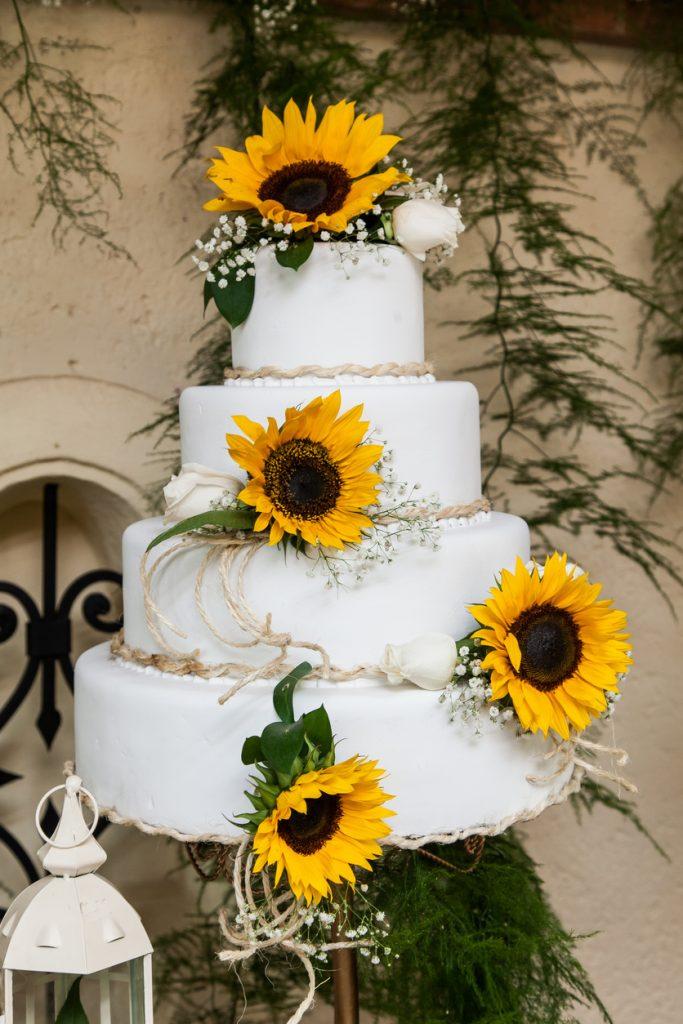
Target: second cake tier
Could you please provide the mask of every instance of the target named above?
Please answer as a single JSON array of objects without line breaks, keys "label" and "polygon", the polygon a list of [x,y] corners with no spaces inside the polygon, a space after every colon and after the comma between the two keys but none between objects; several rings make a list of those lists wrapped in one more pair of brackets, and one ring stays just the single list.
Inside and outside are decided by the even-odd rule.
[{"label": "second cake tier", "polygon": [[[384,442],[391,457],[394,476],[410,490],[418,488],[414,496],[436,494],[443,505],[470,503],[481,496],[479,417],[478,395],[473,385],[466,382],[436,382],[431,378],[402,378],[381,377],[361,382],[343,380],[341,414],[360,403],[364,406],[363,418],[369,422],[370,440]],[[227,450],[226,433],[240,433],[233,420],[234,415],[243,415],[265,427],[270,417],[281,423],[288,408],[304,406],[318,396],[324,396],[341,386],[335,380],[315,380],[301,383],[269,377],[264,379],[234,381],[222,386],[191,387],[182,392],[180,404],[181,450],[183,463],[197,463],[242,477],[246,475],[232,460]]]},{"label": "second cake tier", "polygon": [[[140,564],[147,545],[164,527],[161,519],[142,520],[127,528],[123,542],[125,636],[128,644],[150,654],[165,651],[160,639],[177,652],[194,653],[205,665],[237,660],[258,666],[273,657],[273,649],[261,644],[241,649],[250,638],[237,623],[229,603],[237,599],[239,614],[247,611],[262,623],[269,614],[274,633],[289,633],[294,641],[323,645],[335,665],[347,667],[360,663],[377,664],[387,643],[401,643],[427,632],[442,632],[459,639],[472,629],[474,623],[465,606],[483,600],[501,568],[513,568],[516,557],[529,558],[529,535],[526,523],[513,515],[483,512],[478,521],[462,525],[451,519],[438,526],[439,549],[410,540],[401,544],[395,558],[389,563],[373,565],[359,585],[327,586],[326,570],[311,557],[264,546],[256,550],[240,579],[240,560],[227,572],[219,549],[215,549],[200,586],[196,582],[208,550],[205,545],[189,543],[163,558],[177,540],[163,542],[149,554],[147,570],[162,556],[151,578],[141,581]],[[290,652],[293,658],[317,660],[304,649]]]}]

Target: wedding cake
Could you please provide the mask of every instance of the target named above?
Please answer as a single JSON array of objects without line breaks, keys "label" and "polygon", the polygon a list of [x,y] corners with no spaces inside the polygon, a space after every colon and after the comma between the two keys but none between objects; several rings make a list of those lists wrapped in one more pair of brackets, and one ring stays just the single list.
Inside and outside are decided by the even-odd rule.
[{"label": "wedding cake", "polygon": [[[370,200],[358,200],[357,180],[346,189],[348,232],[331,200],[345,160],[352,179],[364,172],[348,147],[342,151],[327,113],[320,125],[299,115],[298,163],[273,157],[295,114],[281,122],[264,117],[264,135],[247,140],[248,156],[225,149],[209,175],[224,194],[210,206],[222,215],[211,238],[198,241],[197,266],[206,275],[205,294],[231,322],[233,366],[222,385],[186,388],[180,399],[181,471],[166,489],[167,515],[134,523],[123,535],[124,637],[86,652],[76,666],[76,761],[78,773],[111,817],[187,840],[233,840],[252,768],[241,747],[272,720],[273,685],[302,660],[311,664],[296,693],[297,711],[309,712],[323,704],[332,722],[338,759],[363,751],[381,763],[393,801],[392,836],[405,845],[499,831],[559,800],[576,784],[574,761],[566,753],[567,724],[582,722],[581,684],[595,694],[584,702],[594,716],[606,706],[599,684],[572,678],[591,649],[561,608],[552,619],[548,596],[502,641],[514,666],[507,691],[464,639],[478,626],[471,609],[530,561],[528,526],[514,515],[492,510],[482,495],[478,395],[470,382],[436,380],[424,356],[422,251],[454,243],[461,224],[456,206],[445,206],[440,181],[430,190],[403,165],[372,175]],[[370,118],[362,126],[373,166],[388,152]],[[415,238],[409,214],[419,220],[417,235],[428,234],[433,212],[429,205],[452,225],[436,239]],[[311,161],[308,145],[337,146],[335,159]],[[529,570],[535,586],[551,588],[550,570]],[[560,643],[566,663],[558,675],[548,661]],[[247,191],[247,172],[262,175],[253,199]],[[534,622],[542,630],[542,650],[528,639]],[[535,693],[524,689],[537,663]],[[567,586],[580,587],[567,568]]]}]

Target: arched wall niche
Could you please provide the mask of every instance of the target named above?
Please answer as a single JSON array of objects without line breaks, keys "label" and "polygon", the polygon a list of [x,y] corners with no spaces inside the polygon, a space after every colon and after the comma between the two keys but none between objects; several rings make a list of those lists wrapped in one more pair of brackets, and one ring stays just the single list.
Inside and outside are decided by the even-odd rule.
[{"label": "arched wall niche", "polygon": [[[18,586],[43,611],[43,493],[46,483],[57,484],[58,529],[55,592],[57,603],[70,585],[85,573],[103,569],[121,571],[121,535],[126,526],[146,513],[145,492],[159,471],[149,458],[149,440],[130,434],[151,420],[157,411],[158,399],[137,389],[88,378],[64,375],[59,377],[32,377],[0,382],[3,434],[0,450],[0,578]],[[39,796],[55,782],[55,771],[73,755],[72,698],[63,672],[57,666],[52,684],[39,672],[2,729],[0,736],[5,783],[0,790],[2,825],[35,864],[36,839],[30,811]],[[17,598],[0,592],[0,604],[9,607],[17,625],[0,647],[0,711],[5,710],[26,669],[26,610]],[[84,599],[96,592],[104,595],[111,603],[110,611],[100,617],[111,622],[122,611],[119,585],[108,581],[96,583],[76,595],[71,611],[71,660],[85,649],[108,638],[91,626],[84,616]],[[0,841],[0,871],[4,884],[14,891],[27,883],[26,869],[5,844]],[[52,719],[59,718],[47,739],[39,718],[45,714],[46,692],[51,690]]]},{"label": "arched wall niche", "polygon": [[158,412],[158,397],[131,386],[74,375],[32,376],[0,381],[0,401],[3,423],[3,444],[0,448],[0,490],[43,474],[61,475],[92,482],[121,497],[141,516],[145,510],[144,492],[159,472],[150,458],[148,437],[136,436],[135,431],[151,421]]}]

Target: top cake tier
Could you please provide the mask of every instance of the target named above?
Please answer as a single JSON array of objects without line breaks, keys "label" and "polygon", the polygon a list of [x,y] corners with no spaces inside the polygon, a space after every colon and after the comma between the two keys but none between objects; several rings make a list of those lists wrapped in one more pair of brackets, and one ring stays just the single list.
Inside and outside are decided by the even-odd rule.
[{"label": "top cake tier", "polygon": [[272,250],[264,250],[257,255],[254,303],[246,322],[232,331],[233,366],[253,370],[268,366],[291,369],[301,366],[337,367],[357,364],[366,368],[385,363],[409,364],[424,361],[424,336],[422,263],[397,246],[382,246],[379,254],[363,253],[354,264],[329,243],[316,243],[307,262],[297,271],[279,266]]}]

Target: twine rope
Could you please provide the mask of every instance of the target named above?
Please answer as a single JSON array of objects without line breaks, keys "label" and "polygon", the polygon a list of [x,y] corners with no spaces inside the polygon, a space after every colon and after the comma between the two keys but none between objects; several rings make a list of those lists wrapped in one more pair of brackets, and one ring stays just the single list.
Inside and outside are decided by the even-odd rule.
[{"label": "twine rope", "polygon": [[[114,655],[130,662],[182,676],[195,675],[203,678],[232,677],[236,681],[219,698],[219,704],[224,704],[255,679],[270,679],[284,671],[291,650],[303,650],[319,657],[319,664],[310,672],[311,677],[336,682],[350,681],[364,676],[382,674],[381,666],[373,663],[360,663],[348,668],[334,665],[326,648],[314,641],[295,639],[291,633],[274,631],[270,612],[261,617],[254,611],[246,596],[246,573],[253,559],[267,541],[266,537],[240,532],[224,534],[187,534],[160,553],[145,552],[141,561],[140,574],[146,626],[162,652],[150,653],[126,644],[122,631],[112,639],[111,650]],[[272,657],[259,665],[232,659],[207,665],[200,660],[198,649],[188,654],[173,643],[167,634],[187,641],[190,636],[163,611],[154,595],[154,581],[163,567],[178,554],[199,547],[205,550],[195,577],[194,600],[198,614],[209,632],[225,647],[236,651],[265,646],[273,651]],[[232,621],[248,639],[238,640],[228,636],[211,620],[203,596],[207,572],[216,565],[223,600]],[[490,501],[482,497],[468,503],[441,507],[435,514],[424,508],[410,509],[409,517],[442,521],[453,518],[469,519],[490,509]],[[387,524],[395,520],[389,515],[378,517],[378,523]]]},{"label": "twine rope", "polygon": [[378,363],[370,367],[355,363],[346,363],[331,367],[322,366],[317,364],[306,364],[286,369],[273,365],[269,365],[253,370],[244,367],[228,368],[224,371],[224,380],[254,380],[268,377],[289,380],[305,376],[313,376],[324,379],[330,379],[344,375],[352,375],[367,378],[385,376],[395,377],[414,376],[425,376],[433,373],[433,365],[429,362],[414,362],[405,363],[389,362]]},{"label": "twine rope", "polygon": [[558,778],[571,764],[581,770],[597,777],[606,779],[634,794],[638,793],[637,786],[617,771],[603,768],[578,756],[576,751],[583,749],[597,754],[603,753],[615,760],[617,766],[622,767],[628,763],[629,755],[624,749],[591,741],[579,735],[572,737],[569,741],[559,740],[552,736],[553,747],[542,756],[545,761],[559,754],[559,761],[554,770],[546,775],[526,775],[527,782],[544,785]]},{"label": "twine rope", "polygon": [[225,907],[219,913],[219,926],[229,947],[218,951],[218,959],[232,966],[275,947],[296,955],[307,975],[307,990],[295,1012],[289,1018],[286,1024],[297,1024],[314,1002],[316,985],[311,956],[315,952],[368,947],[372,944],[367,940],[332,941],[313,947],[302,938],[306,905],[289,891],[274,895],[267,872],[260,873],[260,881],[263,888],[263,899],[256,903],[252,884],[254,853],[249,849],[252,837],[248,836],[241,840],[235,857],[232,879],[238,915],[239,927],[232,926]]}]

